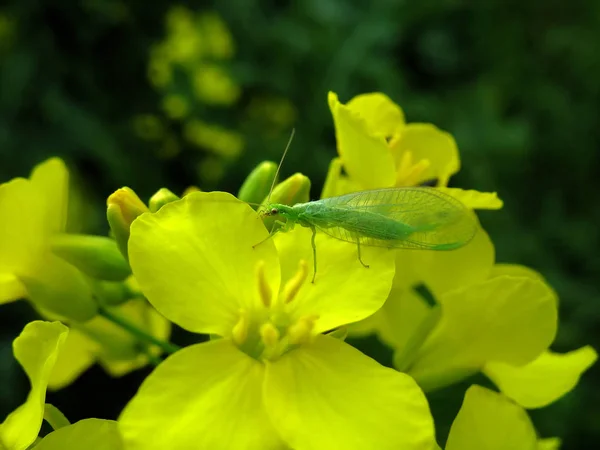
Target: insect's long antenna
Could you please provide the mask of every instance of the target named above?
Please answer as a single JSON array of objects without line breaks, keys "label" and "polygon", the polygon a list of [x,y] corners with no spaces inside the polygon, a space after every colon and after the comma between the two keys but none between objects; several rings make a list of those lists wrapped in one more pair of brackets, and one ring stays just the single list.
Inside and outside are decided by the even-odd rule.
[{"label": "insect's long antenna", "polygon": [[279,164],[276,171],[275,176],[272,183],[267,199],[267,204],[271,203],[270,202],[271,195],[275,186],[282,164],[290,146],[295,134],[295,129],[293,128],[289,139]]}]

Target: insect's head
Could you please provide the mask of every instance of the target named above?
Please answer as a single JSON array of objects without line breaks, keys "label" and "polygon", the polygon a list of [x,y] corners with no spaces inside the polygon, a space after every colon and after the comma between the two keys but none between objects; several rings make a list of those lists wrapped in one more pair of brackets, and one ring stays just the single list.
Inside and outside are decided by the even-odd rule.
[{"label": "insect's head", "polygon": [[292,208],[288,206],[281,204],[272,204],[268,205],[262,210],[261,215],[268,217],[276,216],[280,215],[286,218],[288,217],[288,213]]},{"label": "insect's head", "polygon": [[266,216],[274,216],[279,215],[280,211],[279,209],[275,207],[270,207],[272,208],[267,208],[267,209],[263,211],[263,215]]}]

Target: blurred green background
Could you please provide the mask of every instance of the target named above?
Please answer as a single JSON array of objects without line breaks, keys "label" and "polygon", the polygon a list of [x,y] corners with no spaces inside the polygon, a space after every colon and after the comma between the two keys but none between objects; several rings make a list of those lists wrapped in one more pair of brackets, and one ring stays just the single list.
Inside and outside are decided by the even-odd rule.
[{"label": "blurred green background", "polygon": [[[335,155],[334,131],[326,100],[327,90],[336,91],[344,103],[358,93],[382,91],[403,107],[409,122],[430,122],[456,136],[464,168],[451,181],[456,186],[496,192],[506,201],[503,211],[483,213],[482,218],[496,245],[498,261],[527,264],[543,273],[560,294],[561,327],[553,349],[564,352],[588,344],[599,347],[600,207],[596,196],[600,190],[600,2],[545,0],[440,1],[350,0],[188,2],[96,0],[43,2],[31,0],[9,0],[0,7],[0,181],[27,174],[35,164],[54,154],[65,159],[73,170],[82,194],[75,208],[80,219],[76,229],[105,234],[104,199],[119,186],[128,185],[146,199],[163,185],[180,194],[189,185],[235,192],[251,168],[264,159],[278,160],[293,126],[298,132],[282,172],[285,176],[300,170],[313,180],[313,197],[318,197],[330,159]],[[565,449],[582,449],[600,441],[600,370],[597,365],[585,374],[578,389],[557,403],[531,414],[542,436],[563,436]],[[143,370],[114,381],[96,367],[64,391],[48,396],[73,421],[87,416],[114,418],[148,371]],[[27,381],[13,361],[10,344],[33,312],[21,301],[0,309],[0,419],[21,402],[28,391]],[[462,399],[466,383],[434,394],[431,399],[442,439]],[[370,341],[360,343],[361,348],[377,345]]]}]

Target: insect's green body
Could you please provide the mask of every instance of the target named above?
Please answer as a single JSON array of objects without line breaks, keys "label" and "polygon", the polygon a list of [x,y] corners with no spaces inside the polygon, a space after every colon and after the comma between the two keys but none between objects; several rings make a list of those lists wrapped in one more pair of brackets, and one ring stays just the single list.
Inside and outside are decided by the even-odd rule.
[{"label": "insect's green body", "polygon": [[316,250],[314,242],[316,231],[321,231],[337,239],[355,243],[358,248],[358,256],[361,263],[360,245],[395,248],[441,250],[451,250],[463,246],[473,238],[476,230],[476,222],[471,212],[458,200],[436,189],[427,187],[416,187],[412,188],[395,188],[365,191],[289,206],[275,203],[266,205],[265,215],[279,215],[287,221],[276,223],[282,227],[274,231],[288,231],[297,224],[310,228],[314,232],[312,240],[316,271]]}]

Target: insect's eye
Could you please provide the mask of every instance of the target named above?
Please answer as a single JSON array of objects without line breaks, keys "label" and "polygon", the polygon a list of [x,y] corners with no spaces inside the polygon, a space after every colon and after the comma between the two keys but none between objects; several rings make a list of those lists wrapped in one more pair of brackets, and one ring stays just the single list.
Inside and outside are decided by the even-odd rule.
[{"label": "insect's eye", "polygon": [[278,210],[276,208],[272,208],[274,209],[271,209],[270,214],[272,215],[276,215],[278,214]]}]

